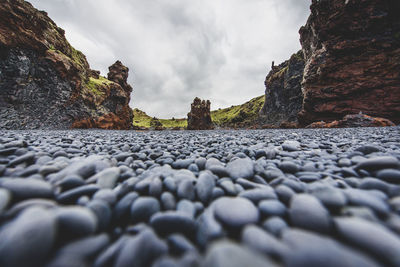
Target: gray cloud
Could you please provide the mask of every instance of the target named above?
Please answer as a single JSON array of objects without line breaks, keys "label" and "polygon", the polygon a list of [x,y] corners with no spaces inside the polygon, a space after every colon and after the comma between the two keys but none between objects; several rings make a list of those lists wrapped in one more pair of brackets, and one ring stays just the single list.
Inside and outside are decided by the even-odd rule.
[{"label": "gray cloud", "polygon": [[184,117],[189,110],[191,101],[197,96],[211,100],[213,109],[239,104],[264,93],[263,82],[273,60],[278,63],[287,59],[300,48],[298,30],[305,22],[309,13],[310,0],[208,0],[198,1],[176,0],[116,0],[112,1],[102,0],[91,1],[75,0],[30,0],[32,4],[39,9],[47,11],[49,15],[58,25],[66,30],[66,36],[73,46],[85,53],[92,68],[100,70],[104,76],[108,70],[108,66],[118,59],[130,68],[130,76],[129,81],[134,87],[131,106],[140,108],[151,115],[163,118],[173,117]]}]

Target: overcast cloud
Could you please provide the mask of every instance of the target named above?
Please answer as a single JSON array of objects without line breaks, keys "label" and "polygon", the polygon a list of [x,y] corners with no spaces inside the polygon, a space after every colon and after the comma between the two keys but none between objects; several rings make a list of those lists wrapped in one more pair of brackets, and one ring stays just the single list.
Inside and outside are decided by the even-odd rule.
[{"label": "overcast cloud", "polygon": [[29,0],[36,8],[47,11],[50,17],[61,27],[65,29],[67,38],[74,47],[80,50],[86,55],[92,69],[100,70],[103,75],[107,75],[109,66],[119,59],[130,68],[129,82],[134,88],[130,105],[146,111],[149,115],[161,118],[185,117],[190,108],[190,104],[196,96],[211,100],[213,110],[243,103],[264,93],[264,81],[273,60],[278,64],[300,49],[298,29],[305,23],[309,13],[310,0],[113,0]]}]

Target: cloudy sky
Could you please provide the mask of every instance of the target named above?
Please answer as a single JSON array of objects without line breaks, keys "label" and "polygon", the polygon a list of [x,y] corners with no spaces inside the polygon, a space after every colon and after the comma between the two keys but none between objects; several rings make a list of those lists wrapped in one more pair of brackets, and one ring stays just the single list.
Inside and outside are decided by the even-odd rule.
[{"label": "cloudy sky", "polygon": [[87,57],[92,69],[100,70],[103,75],[107,75],[109,66],[118,59],[130,68],[129,82],[134,88],[130,105],[146,111],[149,115],[161,118],[185,117],[190,108],[190,104],[196,96],[211,100],[213,110],[243,103],[264,93],[264,81],[273,60],[277,64],[287,59],[300,49],[298,29],[304,25],[309,14],[310,0],[112,0],[28,0],[38,9],[47,11],[50,17],[61,27],[66,30],[66,37],[74,47],[82,51]]}]

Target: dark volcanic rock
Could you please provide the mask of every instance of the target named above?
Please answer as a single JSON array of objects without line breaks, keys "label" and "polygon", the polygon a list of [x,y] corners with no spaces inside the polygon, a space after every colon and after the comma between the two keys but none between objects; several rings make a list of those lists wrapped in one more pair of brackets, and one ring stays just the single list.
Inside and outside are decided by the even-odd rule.
[{"label": "dark volcanic rock", "polygon": [[[36,10],[31,4],[22,0],[4,0],[0,6],[0,127],[4,129],[41,129],[45,128],[58,129],[67,129],[71,127],[96,127],[114,129],[129,129],[132,121],[132,114],[128,105],[130,97],[131,88],[125,84],[120,84],[120,80],[109,80],[93,72],[90,68],[85,56],[71,46],[65,38],[64,31],[55,24],[44,12]],[[86,118],[86,123],[81,122]],[[112,74],[111,79],[115,78]]]},{"label": "dark volcanic rock", "polygon": [[55,131],[0,131],[0,258],[0,266],[193,266],[353,266],[399,266],[400,228],[400,135],[399,126],[374,128],[267,130],[154,132],[81,130]]},{"label": "dark volcanic rock", "polygon": [[205,101],[204,99],[203,101],[197,97],[196,97],[191,105],[191,110],[188,114],[188,124],[187,129],[190,130],[205,130],[212,129],[214,128],[212,123],[210,110],[210,106],[211,104],[209,100]]},{"label": "dark volcanic rock", "polygon": [[322,120],[327,122],[340,119],[347,114],[355,114],[361,111],[366,114],[389,119],[396,123],[400,123],[400,21],[398,17],[400,10],[400,5],[398,1],[383,1],[379,0],[363,1],[344,1],[340,0],[324,1],[313,0],[311,7],[311,14],[305,26],[300,29],[301,42],[306,61],[303,83],[304,100],[303,107],[299,117],[301,124],[306,125],[315,121]]},{"label": "dark volcanic rock", "polygon": [[[265,82],[266,89],[265,94],[265,101],[264,105],[260,111],[260,118],[263,124],[267,124],[279,126],[279,125],[286,126],[283,128],[291,128],[297,125],[297,113],[301,110],[303,98],[303,95],[301,89],[301,83],[303,75],[304,65],[304,59],[303,52],[300,51],[292,55],[290,59],[277,66],[272,65],[272,69],[267,76]],[[293,122],[294,124],[290,124],[287,122]]]},{"label": "dark volcanic rock", "polygon": [[40,208],[30,208],[17,217],[14,222],[11,223],[2,228],[0,232],[0,266],[40,266],[49,255],[56,238],[57,230],[57,226],[54,215],[50,212]]}]

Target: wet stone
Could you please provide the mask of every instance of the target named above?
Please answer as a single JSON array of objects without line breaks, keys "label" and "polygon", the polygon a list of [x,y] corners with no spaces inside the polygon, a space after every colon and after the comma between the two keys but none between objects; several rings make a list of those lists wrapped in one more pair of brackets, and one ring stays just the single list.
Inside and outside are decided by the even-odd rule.
[{"label": "wet stone", "polygon": [[72,207],[61,208],[57,210],[55,216],[61,233],[66,236],[71,237],[71,235],[75,237],[80,237],[89,235],[93,234],[97,230],[98,222],[96,215],[89,209],[81,207],[76,206]]},{"label": "wet stone", "polygon": [[156,232],[162,235],[166,235],[176,233],[180,233],[193,238],[196,232],[197,226],[196,221],[192,217],[187,215],[180,212],[170,211],[157,213],[151,217],[150,224]]},{"label": "wet stone", "polygon": [[0,266],[16,266],[39,265],[43,264],[49,255],[56,241],[57,231],[57,225],[55,216],[49,211],[39,208],[29,208],[0,230]]},{"label": "wet stone", "polygon": [[138,199],[134,201],[131,207],[131,220],[134,222],[148,221],[152,215],[160,211],[160,206],[159,202],[156,198],[150,197],[139,197]]},{"label": "wet stone", "polygon": [[235,180],[239,178],[249,179],[250,178],[254,175],[254,164],[249,158],[246,158],[242,159],[237,159],[227,164],[226,169],[231,178]]},{"label": "wet stone", "polygon": [[87,130],[41,131],[0,131],[0,266],[254,266],[398,266],[400,223],[400,152],[399,148],[400,132],[398,127],[375,128],[262,130],[178,132],[174,131],[152,132]]},{"label": "wet stone", "polygon": [[245,247],[232,242],[226,241],[222,241],[213,244],[207,252],[202,267],[210,266],[219,267],[235,267],[250,266],[254,267],[277,266],[270,259]]},{"label": "wet stone", "polygon": [[304,194],[300,194],[294,196],[291,201],[289,211],[289,216],[291,221],[294,226],[314,231],[326,233],[330,231],[331,222],[330,220],[329,213],[323,206],[319,200],[314,197],[310,195]]},{"label": "wet stone", "polygon": [[52,187],[48,182],[33,179],[13,178],[9,178],[11,179],[0,180],[0,186],[8,190],[12,193],[13,197],[20,199],[37,198],[53,198],[54,195]]},{"label": "wet stone", "polygon": [[286,207],[280,201],[276,200],[263,200],[258,204],[258,208],[262,216],[284,216],[286,213]]},{"label": "wet stone", "polygon": [[214,204],[214,213],[217,219],[229,227],[234,228],[241,228],[247,224],[256,223],[259,218],[259,213],[257,209],[252,202],[244,198],[239,198],[223,197],[216,200]]},{"label": "wet stone", "polygon": [[262,200],[271,199],[276,199],[277,197],[274,191],[271,187],[267,186],[265,186],[265,187],[247,190],[244,191],[239,194],[240,197],[249,199],[250,200],[254,203],[256,204]]},{"label": "wet stone", "polygon": [[285,266],[327,266],[331,267],[342,266],[378,266],[374,260],[349,247],[344,246],[340,243],[319,234],[296,229],[297,230],[285,230],[282,235],[282,241],[289,247],[283,257]]},{"label": "wet stone", "polygon": [[335,225],[338,232],[342,237],[352,244],[362,249],[393,266],[400,266],[400,255],[398,252],[400,245],[400,238],[392,233],[384,227],[367,221],[362,219],[354,218],[337,218],[335,221]]}]

